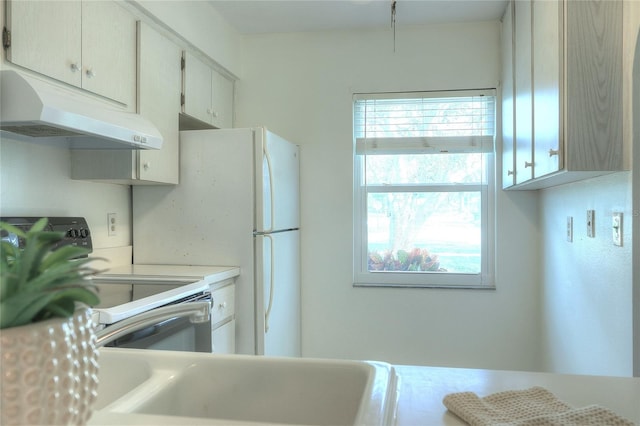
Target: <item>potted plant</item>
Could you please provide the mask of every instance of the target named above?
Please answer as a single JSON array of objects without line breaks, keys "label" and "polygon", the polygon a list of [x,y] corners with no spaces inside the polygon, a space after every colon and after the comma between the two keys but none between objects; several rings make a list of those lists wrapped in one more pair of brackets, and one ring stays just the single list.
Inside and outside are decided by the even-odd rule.
[{"label": "potted plant", "polygon": [[57,248],[65,234],[46,230],[48,219],[42,218],[26,232],[9,224],[0,222],[0,229],[3,234],[21,239],[24,243],[19,248],[3,237],[1,242],[0,269],[0,337],[2,406],[0,424],[85,424],[91,414],[91,406],[97,395],[98,352],[95,347],[95,332],[90,307],[100,302],[89,278],[97,271],[88,266],[88,249],[69,245]]}]

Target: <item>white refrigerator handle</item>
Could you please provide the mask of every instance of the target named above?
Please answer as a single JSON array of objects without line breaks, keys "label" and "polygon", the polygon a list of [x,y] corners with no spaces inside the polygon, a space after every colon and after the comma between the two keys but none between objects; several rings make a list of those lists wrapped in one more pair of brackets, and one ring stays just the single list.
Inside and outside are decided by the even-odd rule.
[{"label": "white refrigerator handle", "polygon": [[270,155],[265,144],[263,152],[266,160],[269,179],[268,185],[270,189],[269,193],[270,201],[270,220],[269,227],[262,230],[265,232],[269,232],[273,231],[275,207],[274,198],[275,191],[273,186],[274,182],[272,171],[272,165]]},{"label": "white refrigerator handle", "polygon": [[270,290],[268,304],[265,313],[265,324],[264,328],[266,334],[269,330],[269,318],[271,311],[273,303],[275,283],[274,276],[274,243],[273,239],[271,235],[264,235],[264,237],[268,238],[270,242],[270,254],[271,252],[270,261],[270,281],[269,286]]}]

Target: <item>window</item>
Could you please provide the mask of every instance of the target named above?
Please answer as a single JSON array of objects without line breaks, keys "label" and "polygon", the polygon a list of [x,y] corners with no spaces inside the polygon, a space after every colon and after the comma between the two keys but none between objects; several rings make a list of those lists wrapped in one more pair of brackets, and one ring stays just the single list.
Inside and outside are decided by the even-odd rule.
[{"label": "window", "polygon": [[355,94],[354,102],[354,285],[379,286],[466,287],[493,288],[493,212],[495,115],[495,90],[490,90],[414,93]]}]

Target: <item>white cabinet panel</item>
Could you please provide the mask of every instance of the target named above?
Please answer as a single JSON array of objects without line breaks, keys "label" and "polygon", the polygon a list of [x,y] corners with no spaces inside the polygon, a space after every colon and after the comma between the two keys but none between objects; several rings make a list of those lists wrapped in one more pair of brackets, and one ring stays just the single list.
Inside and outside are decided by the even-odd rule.
[{"label": "white cabinet panel", "polygon": [[233,119],[233,106],[234,86],[233,82],[214,70],[212,70],[212,124],[218,128],[231,128]]},{"label": "white cabinet panel", "polygon": [[164,140],[162,148],[156,151],[146,150],[138,151],[138,176],[140,181],[176,184],[179,182],[179,129],[178,125],[181,73],[180,65],[181,51],[177,45],[147,25],[140,23],[139,50],[139,113],[150,120],[160,131]]},{"label": "white cabinet panel", "polygon": [[532,97],[531,18],[531,0],[523,0],[514,2],[515,12],[515,64],[514,73],[515,95],[515,135],[516,145],[515,152],[515,180],[517,184],[529,180],[533,177],[532,116]]},{"label": "white cabinet panel", "polygon": [[[509,125],[512,117],[507,96],[503,100],[503,136],[507,150],[509,134],[513,128],[516,136],[515,161],[515,185],[508,178],[510,163],[504,150],[503,165],[503,186],[518,189],[539,189],[613,172],[624,170],[622,127],[622,24],[623,3],[619,0],[550,1],[542,0],[511,1],[511,6],[515,7],[514,34],[514,67],[511,71],[515,86],[515,122],[512,129]],[[509,74],[507,53],[505,55],[504,72]],[[508,83],[508,75],[503,78]]]},{"label": "white cabinet panel", "polygon": [[11,46],[7,51],[7,60],[15,64],[49,76],[69,84],[80,87],[81,83],[81,3],[72,1],[19,1],[14,0],[6,2],[7,9],[7,22],[8,28],[11,32]]},{"label": "white cabinet panel", "polygon": [[7,59],[15,64],[127,105],[129,110],[134,111],[136,102],[136,21],[134,16],[114,1],[24,1],[12,0],[7,2],[7,26],[11,33],[11,45],[7,52]]},{"label": "white cabinet panel", "polygon": [[82,88],[120,102],[135,108],[136,100],[136,18],[114,1],[82,1]]},{"label": "white cabinet panel", "polygon": [[534,109],[533,113],[534,121],[534,179],[558,171],[562,166],[563,149],[562,145],[561,100],[561,82],[563,66],[562,55],[562,43],[563,37],[561,33],[562,16],[562,2],[543,0],[534,0],[532,9],[533,17],[533,97]]},{"label": "white cabinet panel", "polygon": [[213,352],[221,354],[236,354],[235,345],[235,320],[231,320],[225,324],[213,330],[212,335]]},{"label": "white cabinet panel", "polygon": [[184,52],[185,61],[184,70],[184,101],[183,112],[206,123],[211,123],[212,113],[212,81],[211,68],[195,56],[189,52]]},{"label": "white cabinet panel", "polygon": [[502,174],[502,184],[503,188],[514,185],[515,179],[514,130],[514,119],[515,105],[513,73],[513,52],[514,48],[513,43],[513,4],[509,2],[502,21],[502,81],[501,85],[502,95]]},{"label": "white cabinet panel", "polygon": [[180,130],[190,130],[206,128],[231,128],[233,119],[233,104],[234,82],[221,74],[191,52],[185,51],[184,54],[182,111],[185,116],[182,121],[184,125]]},{"label": "white cabinet panel", "polygon": [[235,347],[235,284],[230,284],[212,291],[212,299],[213,299],[211,312],[212,322],[212,344],[214,353],[221,353],[232,354],[236,352]]},{"label": "white cabinet panel", "polygon": [[139,113],[151,121],[160,131],[163,137],[163,144],[161,150],[72,150],[71,177],[75,179],[94,180],[125,184],[177,184],[179,180],[179,140],[178,117],[180,113],[181,56],[183,52],[176,44],[145,23],[139,23],[138,59],[139,79]]}]

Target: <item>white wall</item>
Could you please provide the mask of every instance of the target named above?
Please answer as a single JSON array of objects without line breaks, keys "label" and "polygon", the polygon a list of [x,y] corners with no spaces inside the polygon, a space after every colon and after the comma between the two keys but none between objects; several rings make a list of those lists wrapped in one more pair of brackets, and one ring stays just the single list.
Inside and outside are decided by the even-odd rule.
[{"label": "white wall", "polygon": [[[631,251],[632,205],[630,172],[623,172],[541,191],[541,229],[544,247],[541,266],[544,272],[542,279],[542,324],[543,366],[546,371],[579,374],[591,374],[632,376],[632,322]],[[612,215],[614,211],[624,212],[624,247],[615,247],[612,242]],[[595,209],[595,238],[586,237],[586,209]],[[572,216],[574,221],[574,238],[572,244],[566,241],[566,216]]]},{"label": "white wall", "polygon": [[[0,141],[0,216],[36,216],[40,215],[53,216],[81,216],[85,217],[92,232],[92,241],[95,248],[107,248],[131,245],[131,213],[130,190],[128,186],[70,180],[70,151],[65,148],[48,146],[14,140],[3,137]],[[116,213],[118,220],[118,231],[116,236],[108,236],[107,215],[110,211]]]},{"label": "white wall", "polygon": [[244,50],[243,77],[237,87],[236,126],[265,125],[301,145],[302,229],[302,279],[303,355],[310,356],[378,359],[399,363],[537,370],[539,360],[537,269],[537,197],[535,193],[498,192],[497,207],[500,232],[497,238],[497,291],[352,288],[352,93],[359,91],[405,91],[497,87],[500,69],[499,22],[414,28],[397,28],[396,52],[392,52],[392,31],[328,32],[247,36]]},{"label": "white wall", "polygon": [[[542,264],[544,272],[542,279],[542,323],[543,369],[553,372],[628,376],[633,374],[634,345],[634,309],[636,318],[636,374],[640,374],[640,283],[636,282],[636,298],[635,303],[632,275],[632,246],[640,241],[632,238],[634,223],[638,211],[634,209],[632,191],[639,191],[638,185],[632,185],[632,173],[624,172],[541,191]],[[640,49],[636,45],[640,24],[640,1],[624,1],[624,8],[624,122],[625,154],[629,160],[631,150],[636,156],[632,169],[639,167],[637,153],[633,149],[633,128],[640,126],[638,104],[633,109],[632,88],[632,71],[635,54],[640,54]],[[624,247],[613,247],[611,224],[613,211],[623,212]],[[586,209],[593,209],[596,213],[596,238],[586,238]],[[567,243],[565,235],[566,216],[574,217],[574,243]],[[640,78],[636,76],[636,85],[640,84]]]}]

